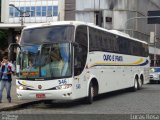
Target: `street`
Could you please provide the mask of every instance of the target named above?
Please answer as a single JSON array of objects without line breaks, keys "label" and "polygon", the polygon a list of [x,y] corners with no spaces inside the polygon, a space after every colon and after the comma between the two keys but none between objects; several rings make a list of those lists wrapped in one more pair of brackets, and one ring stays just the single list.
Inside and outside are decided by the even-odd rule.
[{"label": "street", "polygon": [[83,102],[81,101],[67,102],[57,101],[53,101],[52,104],[45,104],[43,103],[25,107],[17,110],[7,112],[7,113],[12,114],[36,115],[55,114],[64,114],[68,115],[70,114],[74,115],[79,114],[91,115],[110,114],[117,114],[115,115],[122,114],[127,114],[125,115],[132,114],[159,114],[160,112],[160,103],[159,105],[160,99],[160,85],[158,84],[148,84],[143,86],[143,89],[140,90],[136,92],[131,92],[124,90],[107,94],[101,95],[97,98],[96,99],[93,104],[89,105],[80,102]]},{"label": "street", "polygon": [[[107,120],[125,120],[136,119],[138,118],[133,115],[137,115],[142,119],[147,119],[151,120],[156,119],[160,119],[159,112],[160,114],[160,106],[159,102],[160,98],[160,84],[148,84],[143,86],[143,89],[140,90],[135,92],[130,92],[126,90],[123,90],[105,94],[98,96],[93,103],[94,104],[89,105],[85,104],[82,100],[69,102],[65,101],[53,101],[52,103],[48,104],[44,103],[44,102],[22,107],[24,108],[14,109],[10,111],[5,111],[1,112],[0,116],[5,116],[3,120],[7,119],[9,117],[5,117],[7,116],[12,117],[17,119],[14,120],[26,120],[29,118],[32,120],[41,120],[39,119],[46,120],[50,119],[48,118],[53,118],[59,120],[61,117],[61,119],[70,120],[77,118],[77,120],[88,120],[92,119],[93,120],[98,120],[96,119],[102,120],[107,118]],[[13,83],[12,90],[15,91],[15,81],[13,81]],[[16,93],[12,93],[12,95],[16,95]],[[12,98],[16,100],[15,96]],[[4,98],[4,102],[5,100],[7,98]]]}]

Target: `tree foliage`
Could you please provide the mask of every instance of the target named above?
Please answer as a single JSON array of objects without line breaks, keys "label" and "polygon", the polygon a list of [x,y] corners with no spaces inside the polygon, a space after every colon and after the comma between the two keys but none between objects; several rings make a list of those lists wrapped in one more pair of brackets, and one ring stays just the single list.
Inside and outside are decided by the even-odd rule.
[{"label": "tree foliage", "polygon": [[8,31],[0,30],[0,50],[5,50],[3,49],[7,48],[8,44],[7,37],[7,32]]}]

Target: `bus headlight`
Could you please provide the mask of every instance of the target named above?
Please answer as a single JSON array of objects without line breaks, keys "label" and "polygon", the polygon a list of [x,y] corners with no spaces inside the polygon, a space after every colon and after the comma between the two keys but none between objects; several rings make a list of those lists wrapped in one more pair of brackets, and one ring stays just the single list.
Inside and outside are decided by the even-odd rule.
[{"label": "bus headlight", "polygon": [[21,86],[21,85],[17,88],[21,90],[26,90],[26,87],[25,86]]},{"label": "bus headlight", "polygon": [[58,86],[57,85],[56,90],[64,89],[67,89],[73,86],[71,85],[73,84],[65,84],[63,85]]},{"label": "bus headlight", "polygon": [[152,75],[155,77],[153,78],[159,78],[159,75],[157,74]]}]

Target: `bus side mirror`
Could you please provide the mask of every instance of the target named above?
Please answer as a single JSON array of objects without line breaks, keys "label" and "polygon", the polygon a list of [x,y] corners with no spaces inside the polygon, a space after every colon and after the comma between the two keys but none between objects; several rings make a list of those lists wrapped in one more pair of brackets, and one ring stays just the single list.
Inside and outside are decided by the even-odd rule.
[{"label": "bus side mirror", "polygon": [[19,48],[21,52],[21,46],[19,44],[15,43],[11,43],[8,48],[8,55],[9,61],[14,61],[14,57],[16,57],[15,53],[16,55],[16,53],[15,49]]},{"label": "bus side mirror", "polygon": [[76,42],[74,42],[73,45],[77,53],[78,51],[79,53],[80,49],[79,44]]},{"label": "bus side mirror", "polygon": [[72,43],[74,47],[79,47],[79,44],[76,42],[74,42]]}]

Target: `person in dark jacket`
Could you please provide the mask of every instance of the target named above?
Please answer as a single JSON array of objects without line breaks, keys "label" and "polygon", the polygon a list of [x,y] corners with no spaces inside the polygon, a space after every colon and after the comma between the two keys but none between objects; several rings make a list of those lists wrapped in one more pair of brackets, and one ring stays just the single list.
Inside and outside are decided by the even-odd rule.
[{"label": "person in dark jacket", "polygon": [[12,67],[8,60],[8,57],[3,57],[3,63],[1,65],[1,69],[0,70],[1,74],[0,79],[1,80],[0,85],[0,104],[2,101],[2,97],[3,89],[6,88],[8,102],[11,103],[11,98],[10,94],[11,88],[12,74],[13,70],[12,72]]}]

